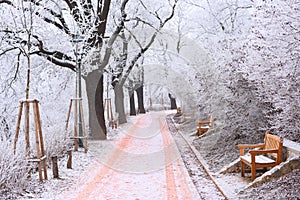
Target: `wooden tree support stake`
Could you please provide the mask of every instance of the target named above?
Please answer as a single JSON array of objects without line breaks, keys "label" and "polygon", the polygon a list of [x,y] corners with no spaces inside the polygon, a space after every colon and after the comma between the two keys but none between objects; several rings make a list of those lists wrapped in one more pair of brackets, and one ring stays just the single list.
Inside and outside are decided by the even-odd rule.
[{"label": "wooden tree support stake", "polygon": [[149,98],[149,110],[153,109],[152,108],[152,100],[153,99]]},{"label": "wooden tree support stake", "polygon": [[38,105],[39,101],[35,99],[29,100],[31,99],[27,99],[27,100],[20,101],[19,113],[18,114],[17,124],[14,142],[14,153],[16,153],[16,148],[20,130],[21,119],[22,117],[23,108],[25,105],[25,133],[26,149],[26,153],[28,157],[29,157],[30,153],[30,136],[29,132],[30,128],[29,129],[30,109],[30,103],[33,106],[34,120],[35,138],[36,156],[35,158],[28,158],[29,163],[30,162],[37,162],[38,164],[39,179],[41,183],[43,180],[42,169],[43,167],[44,175],[44,179],[48,179],[47,174],[46,157],[44,148],[44,144],[41,125],[39,109]]},{"label": "wooden tree support stake", "polygon": [[70,150],[66,152],[68,153],[67,169],[68,167],[68,169],[72,169],[72,151]]},{"label": "wooden tree support stake", "polygon": [[57,156],[53,156],[52,158],[51,156],[52,162],[52,166],[53,174],[53,178],[59,178],[58,162]]},{"label": "wooden tree support stake", "polygon": [[[65,129],[67,133],[70,115],[71,115],[72,105],[74,101],[74,137],[70,137],[70,139],[74,139],[74,151],[78,151],[79,142],[78,144],[79,139],[82,139],[85,153],[87,153],[88,149],[87,141],[87,137],[85,127],[83,111],[82,99],[80,98],[72,98],[70,101],[67,119],[66,121],[66,125]],[[82,132],[82,136],[79,136],[78,133],[78,122],[81,123]],[[81,115],[78,115],[78,105],[79,107],[79,114]]]},{"label": "wooden tree support stake", "polygon": [[161,105],[163,109],[164,111],[165,109],[164,100],[163,96],[161,100]]},{"label": "wooden tree support stake", "polygon": [[105,100],[104,105],[104,109],[106,109],[107,116],[107,120],[109,121],[112,128],[112,129],[117,128],[117,124],[115,122],[112,110],[112,103],[110,98],[106,99]]}]

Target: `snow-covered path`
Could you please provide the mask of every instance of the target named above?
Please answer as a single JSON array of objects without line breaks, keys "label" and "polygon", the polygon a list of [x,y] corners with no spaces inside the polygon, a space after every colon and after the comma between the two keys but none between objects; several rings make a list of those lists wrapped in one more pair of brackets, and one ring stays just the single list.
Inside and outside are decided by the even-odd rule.
[{"label": "snow-covered path", "polygon": [[154,112],[138,116],[124,126],[120,127],[121,130],[117,137],[106,141],[95,141],[90,144],[90,151],[94,154],[97,159],[75,185],[68,190],[56,197],[56,199],[92,199],[139,200],[182,199],[187,200],[191,199],[196,200],[200,198],[189,176],[166,124],[164,112]]}]

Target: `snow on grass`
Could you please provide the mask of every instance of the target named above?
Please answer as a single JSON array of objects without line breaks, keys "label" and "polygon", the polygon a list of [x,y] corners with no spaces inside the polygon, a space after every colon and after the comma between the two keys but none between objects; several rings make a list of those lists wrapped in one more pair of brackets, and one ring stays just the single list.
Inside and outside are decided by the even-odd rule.
[{"label": "snow on grass", "polygon": [[28,175],[29,167],[26,160],[24,152],[23,153],[19,151],[14,155],[13,146],[12,142],[3,138],[0,141],[0,153],[1,151],[0,158],[0,199],[13,198],[23,192],[23,190],[29,188]]}]

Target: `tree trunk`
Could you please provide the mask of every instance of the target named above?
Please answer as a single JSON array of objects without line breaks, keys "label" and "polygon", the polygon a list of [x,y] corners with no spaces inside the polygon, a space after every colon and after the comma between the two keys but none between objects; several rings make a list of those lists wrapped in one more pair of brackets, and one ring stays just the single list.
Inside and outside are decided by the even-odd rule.
[{"label": "tree trunk", "polygon": [[131,116],[135,116],[136,114],[135,104],[134,91],[129,91],[130,103],[130,114]]},{"label": "tree trunk", "polygon": [[123,85],[121,85],[117,83],[114,87],[115,99],[115,103],[116,111],[118,114],[118,120],[119,124],[123,124],[127,122],[126,117],[124,106],[124,96]]},{"label": "tree trunk", "polygon": [[169,96],[171,103],[171,109],[177,109],[176,101],[176,97],[175,99],[170,93]]},{"label": "tree trunk", "polygon": [[106,130],[104,114],[103,99],[103,76],[99,71],[95,70],[95,71],[90,72],[85,79],[86,83],[86,88],[88,101],[89,113],[89,121],[90,135],[91,139],[99,140],[105,140],[106,138]]},{"label": "tree trunk", "polygon": [[138,113],[146,113],[144,106],[144,101],[143,96],[144,98],[143,93],[144,95],[143,90],[143,85],[142,85],[136,89],[137,96],[138,100]]}]

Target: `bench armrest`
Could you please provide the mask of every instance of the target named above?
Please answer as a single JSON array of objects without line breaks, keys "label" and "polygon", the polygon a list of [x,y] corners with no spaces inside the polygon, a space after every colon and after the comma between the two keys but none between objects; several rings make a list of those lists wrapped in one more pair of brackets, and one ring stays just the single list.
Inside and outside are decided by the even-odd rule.
[{"label": "bench armrest", "polygon": [[243,156],[245,154],[244,151],[246,148],[263,148],[265,144],[264,143],[261,143],[257,144],[240,144],[236,146],[240,149],[240,156]]},{"label": "bench armrest", "polygon": [[198,121],[198,125],[209,124],[212,122],[210,121]]},{"label": "bench armrest", "polygon": [[256,155],[261,154],[264,155],[262,154],[273,153],[278,153],[279,150],[277,149],[270,149],[266,150],[251,150],[248,152],[252,155]]},{"label": "bench armrest", "polygon": [[260,143],[258,144],[240,144],[236,146],[240,149],[251,148],[260,148],[264,147],[264,143]]}]

